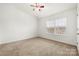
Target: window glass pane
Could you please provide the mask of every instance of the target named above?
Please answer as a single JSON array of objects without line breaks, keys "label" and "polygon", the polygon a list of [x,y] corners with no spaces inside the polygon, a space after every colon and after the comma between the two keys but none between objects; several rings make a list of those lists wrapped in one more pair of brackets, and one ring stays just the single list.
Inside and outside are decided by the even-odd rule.
[{"label": "window glass pane", "polygon": [[55,28],[54,22],[55,24],[54,20],[49,20],[51,21],[47,21],[46,25],[47,25],[48,32],[50,33],[54,33],[54,26]]},{"label": "window glass pane", "polygon": [[66,18],[59,18],[61,19],[56,19],[55,24],[56,28],[55,26],[55,34],[64,34],[66,26]]}]

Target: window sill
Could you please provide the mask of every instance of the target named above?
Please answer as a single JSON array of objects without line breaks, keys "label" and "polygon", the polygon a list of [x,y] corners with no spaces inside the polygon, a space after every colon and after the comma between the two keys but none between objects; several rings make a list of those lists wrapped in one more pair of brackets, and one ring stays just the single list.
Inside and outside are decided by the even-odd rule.
[{"label": "window sill", "polygon": [[63,34],[59,34],[49,33],[49,34],[61,36],[61,35],[65,35]]}]

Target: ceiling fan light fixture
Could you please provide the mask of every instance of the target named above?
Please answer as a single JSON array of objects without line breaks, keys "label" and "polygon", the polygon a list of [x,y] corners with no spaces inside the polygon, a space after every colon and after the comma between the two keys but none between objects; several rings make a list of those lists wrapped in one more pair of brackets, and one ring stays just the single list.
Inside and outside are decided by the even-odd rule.
[{"label": "ceiling fan light fixture", "polygon": [[39,3],[35,3],[30,5],[32,8],[33,6],[33,10],[34,12],[37,8],[38,10],[39,11],[40,11],[45,7],[44,4]]}]

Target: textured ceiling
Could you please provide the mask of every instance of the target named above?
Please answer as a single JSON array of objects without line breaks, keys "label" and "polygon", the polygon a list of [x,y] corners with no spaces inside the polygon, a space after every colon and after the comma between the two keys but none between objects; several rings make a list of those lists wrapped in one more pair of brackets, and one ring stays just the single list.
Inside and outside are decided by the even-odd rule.
[{"label": "textured ceiling", "polygon": [[74,3],[45,3],[45,8],[41,10],[43,11],[38,12],[40,11],[33,11],[33,9],[30,5],[30,3],[24,3],[26,4],[21,3],[23,4],[14,4],[18,9],[31,15],[33,15],[40,18],[43,17],[51,15],[65,10],[72,8],[76,8],[76,4]]}]

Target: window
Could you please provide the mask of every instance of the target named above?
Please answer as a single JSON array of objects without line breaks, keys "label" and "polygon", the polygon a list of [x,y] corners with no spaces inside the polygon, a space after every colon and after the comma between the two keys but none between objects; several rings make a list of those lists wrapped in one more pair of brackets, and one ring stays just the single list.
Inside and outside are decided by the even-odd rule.
[{"label": "window", "polygon": [[47,21],[46,26],[47,24],[47,28],[49,33],[58,34],[64,34],[66,27],[66,18],[58,18],[60,19],[51,20]]}]

